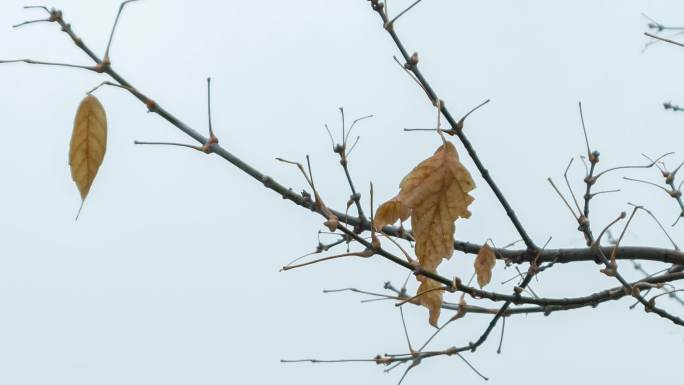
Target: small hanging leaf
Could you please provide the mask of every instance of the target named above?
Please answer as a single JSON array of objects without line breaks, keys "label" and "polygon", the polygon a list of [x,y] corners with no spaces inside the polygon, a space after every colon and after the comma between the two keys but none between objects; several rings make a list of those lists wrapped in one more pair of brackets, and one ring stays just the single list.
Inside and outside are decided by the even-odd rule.
[{"label": "small hanging leaf", "polygon": [[477,277],[478,283],[481,289],[490,282],[492,275],[492,271],[495,265],[496,261],[496,257],[494,252],[492,248],[486,243],[480,248],[480,249],[476,258],[474,262],[474,266]]},{"label": "small hanging leaf", "polygon": [[96,97],[89,95],[83,99],[78,108],[74,123],[69,153],[69,162],[72,178],[78,188],[82,201],[79,210],[79,214],[105,155],[107,138],[107,127],[106,114],[102,105]]}]

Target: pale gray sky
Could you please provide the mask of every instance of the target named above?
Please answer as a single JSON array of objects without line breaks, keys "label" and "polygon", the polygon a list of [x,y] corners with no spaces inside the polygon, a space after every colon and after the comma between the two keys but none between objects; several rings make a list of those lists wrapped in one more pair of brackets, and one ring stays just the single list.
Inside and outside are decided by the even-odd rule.
[{"label": "pale gray sky", "polygon": [[[96,93],[107,109],[110,129],[107,155],[78,223],[73,220],[80,201],[66,162],[75,108],[86,92],[105,78],[84,71],[19,65],[0,66],[0,176],[0,384],[155,385],[255,383],[395,384],[401,373],[385,374],[373,364],[283,365],[280,358],[370,358],[379,353],[407,351],[398,312],[391,302],[360,303],[357,294],[323,295],[320,290],[347,287],[380,291],[385,280],[401,284],[406,272],[381,259],[341,260],[280,274],[280,265],[313,249],[322,219],[285,201],[220,158],[176,148],[134,147],[133,140],[190,141],[124,91],[108,88]],[[379,202],[395,195],[399,179],[440,144],[435,134],[403,133],[402,128],[434,125],[434,112],[412,80],[392,61],[395,49],[366,0],[145,1],[127,8],[112,49],[113,66],[133,84],[199,131],[206,132],[205,77],[214,77],[214,127],[224,147],[295,190],[305,187],[296,169],[275,162],[276,156],[300,160],[310,153],[319,190],[330,206],[342,208],[349,194],[335,155],[330,150],[324,122],[339,134],[338,106],[344,106],[350,118],[376,114],[356,131],[362,138],[350,166],[360,188],[374,182]],[[420,52],[422,69],[456,116],[490,97],[493,102],[470,118],[467,130],[480,155],[538,244],[553,236],[550,247],[582,246],[576,225],[545,180],[549,176],[559,179],[568,160],[584,151],[576,102],[582,99],[592,145],[602,152],[602,167],[642,162],[641,152],[653,155],[680,149],[684,115],[662,111],[662,101],[684,102],[684,49],[658,43],[642,54],[647,14],[666,24],[681,24],[684,7],[679,1],[425,1],[396,25],[409,50]],[[678,383],[682,376],[675,370],[684,342],[683,330],[622,300],[592,309],[508,319],[503,354],[495,354],[500,328],[469,360],[496,384],[575,384],[581,381]],[[11,25],[43,14],[22,10],[23,0],[3,0],[0,6],[0,58],[28,58],[91,64],[54,24],[35,25],[13,31]],[[633,202],[645,204],[669,225],[678,209],[660,190],[623,181],[618,174],[603,180],[600,188],[623,188],[622,193],[596,199],[592,211],[594,225],[600,228]],[[457,223],[457,239],[481,243],[490,236],[500,245],[516,239],[515,232],[484,182],[478,176],[472,219]],[[102,54],[119,0],[61,0],[55,4],[91,48]],[[555,267],[532,284],[536,292],[548,296],[575,296],[617,285],[592,263]],[[428,359],[406,378],[406,385],[442,381],[479,384],[480,379],[457,358]],[[452,326],[436,341],[435,348],[461,345],[478,337],[490,318],[472,313]],[[627,244],[668,245],[647,217],[639,217],[625,239]],[[420,342],[432,332],[424,307],[406,310],[410,336]],[[473,257],[457,253],[439,268],[444,275],[470,276]],[[498,283],[514,274],[498,265],[491,289],[510,292]],[[657,181],[654,169],[625,174]],[[658,303],[681,314],[684,309],[664,298]],[[572,172],[579,189],[583,172],[578,163]],[[634,280],[641,276],[625,263],[623,273]],[[395,13],[410,1],[393,0],[390,5]],[[682,224],[670,231],[676,240],[683,241]],[[673,167],[683,158],[677,153],[669,161]],[[660,267],[645,263],[650,272]]]}]

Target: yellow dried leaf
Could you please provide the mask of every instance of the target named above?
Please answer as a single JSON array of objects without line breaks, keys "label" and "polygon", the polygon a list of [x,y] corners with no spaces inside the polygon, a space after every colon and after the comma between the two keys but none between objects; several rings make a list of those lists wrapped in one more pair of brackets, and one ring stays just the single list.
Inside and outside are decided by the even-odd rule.
[{"label": "yellow dried leaf", "polygon": [[[471,216],[467,208],[474,199],[467,193],[476,188],[471,176],[460,162],[455,147],[449,142],[445,142],[433,155],[416,166],[400,183],[400,192],[398,196],[387,202],[392,209],[386,208],[387,213],[378,210],[378,214],[387,214],[388,220],[395,220],[399,216],[397,206],[404,207],[404,214],[410,211],[413,234],[416,241],[416,253],[422,267],[428,270],[435,270],[443,258],[449,258],[453,253],[455,222],[459,217],[467,218]],[[385,215],[379,216],[384,219]]]},{"label": "yellow dried leaf", "polygon": [[69,161],[72,177],[77,186],[83,202],[87,196],[106,152],[107,130],[106,114],[102,105],[96,97],[89,95],[83,99],[78,108],[75,120],[70,144]]},{"label": "yellow dried leaf", "polygon": [[[468,193],[476,187],[470,174],[460,162],[455,147],[449,142],[444,142],[431,157],[426,159],[419,164],[401,181],[399,194],[379,207],[375,215],[375,227],[378,229],[399,219],[403,221],[410,215],[413,234],[416,242],[415,249],[421,268],[428,271],[435,271],[443,259],[448,259],[453,253],[455,222],[458,218],[468,218],[471,214],[467,209],[474,199]],[[436,325],[442,301],[442,291],[435,291],[419,297],[419,302],[430,309],[430,324]],[[418,277],[421,282],[419,292],[435,287],[439,284],[426,278]]]},{"label": "yellow dried leaf", "polygon": [[417,291],[418,299],[417,297],[419,303],[429,309],[429,324],[435,327],[438,327],[438,320],[440,315],[443,296],[443,290],[432,290],[443,286],[440,283],[426,277],[420,276],[418,278],[421,283]]},{"label": "yellow dried leaf", "polygon": [[477,277],[478,283],[481,289],[490,282],[492,275],[492,271],[495,265],[496,261],[496,257],[494,252],[492,248],[486,243],[480,248],[480,249],[476,258],[474,262],[474,266]]},{"label": "yellow dried leaf", "polygon": [[395,197],[379,206],[374,217],[374,226],[376,231],[380,231],[383,227],[394,223],[398,220],[403,223],[411,214],[411,209],[406,206],[400,201],[399,202],[398,197]]}]

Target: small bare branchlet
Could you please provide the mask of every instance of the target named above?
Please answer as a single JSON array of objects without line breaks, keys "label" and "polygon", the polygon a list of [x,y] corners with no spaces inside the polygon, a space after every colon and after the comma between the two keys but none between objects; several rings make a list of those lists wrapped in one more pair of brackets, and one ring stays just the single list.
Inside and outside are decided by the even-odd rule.
[{"label": "small bare branchlet", "polygon": [[[209,136],[206,142],[201,146],[171,142],[162,142],[134,141],[134,144],[139,145],[156,145],[173,146],[189,148],[207,154],[211,154],[215,145],[219,143],[218,138],[215,136],[212,125],[211,110],[211,78],[207,78],[207,96],[208,118],[208,124]],[[157,105],[152,100],[132,87],[113,83],[108,81],[105,81],[87,93],[91,93],[100,88],[101,86],[106,85],[122,88],[130,92],[140,99],[148,108],[148,112],[153,112]],[[130,0],[134,2],[138,0]]]},{"label": "small bare branchlet", "polygon": [[671,110],[676,112],[683,111],[684,111],[684,108],[676,104],[674,104],[671,102],[664,102],[663,104],[663,108],[666,110]]},{"label": "small bare branchlet", "polygon": [[348,167],[349,156],[359,142],[360,136],[357,136],[355,140],[351,145],[349,141],[351,133],[356,125],[360,122],[373,117],[373,115],[368,115],[355,119],[347,130],[345,122],[345,115],[344,110],[341,106],[339,109],[341,117],[341,143],[336,144],[331,131],[327,124],[324,125],[330,140],[333,152],[339,155],[339,161],[345,174],[347,182],[350,188],[351,192],[350,198],[347,202],[347,210],[354,204],[357,210],[358,216],[361,220],[358,226],[353,229],[357,233],[363,232],[363,225],[367,220],[361,202],[361,194],[356,189]]}]

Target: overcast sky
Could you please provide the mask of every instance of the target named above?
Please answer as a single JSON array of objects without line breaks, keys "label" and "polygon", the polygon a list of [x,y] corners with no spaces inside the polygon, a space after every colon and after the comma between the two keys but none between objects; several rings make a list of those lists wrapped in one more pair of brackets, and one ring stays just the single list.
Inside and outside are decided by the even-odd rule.
[{"label": "overcast sky", "polygon": [[[280,364],[282,358],[371,358],[378,353],[407,351],[398,311],[391,302],[358,303],[365,297],[353,294],[323,294],[321,290],[348,287],[380,291],[386,280],[400,286],[406,271],[380,258],[340,260],[279,274],[282,264],[314,249],[322,218],[289,203],[220,158],[180,148],[134,147],[133,140],[191,141],[121,89],[105,88],[96,93],[108,111],[109,131],[107,154],[78,222],[73,221],[81,200],[70,176],[67,158],[74,113],[85,93],[106,78],[80,70],[11,64],[0,66],[0,384],[138,385],[223,384],[230,383],[395,384],[401,372],[384,373],[373,364]],[[416,84],[394,62],[395,48],[366,0],[143,1],[127,7],[112,49],[113,67],[143,92],[200,132],[206,132],[206,76],[213,77],[213,124],[222,146],[297,192],[306,186],[298,171],[273,160],[277,156],[300,161],[310,153],[317,185],[328,205],[342,209],[349,195],[335,154],[331,153],[324,123],[340,136],[338,107],[344,106],[348,119],[375,114],[355,131],[362,137],[350,160],[351,171],[365,197],[371,179],[379,202],[394,196],[401,178],[440,144],[435,134],[401,132],[404,127],[432,127],[435,113]],[[493,101],[470,118],[465,128],[485,163],[538,245],[553,235],[550,247],[578,247],[584,243],[574,221],[545,180],[550,176],[560,181],[568,159],[585,151],[576,103],[582,100],[592,146],[601,151],[601,167],[644,163],[641,152],[653,156],[681,149],[684,115],[662,110],[662,101],[684,102],[684,49],[659,43],[644,51],[646,14],[669,26],[683,24],[684,5],[677,1],[424,1],[395,26],[410,51],[419,51],[423,72],[457,117],[489,97]],[[475,353],[465,356],[495,384],[573,384],[590,381],[617,383],[679,383],[684,330],[623,300],[573,312],[511,317],[507,323],[502,355],[495,354],[501,328]],[[3,0],[0,4],[0,59],[29,58],[90,65],[88,58],[52,23],[12,30],[11,25],[45,15],[22,9],[23,0]],[[668,227],[678,214],[676,204],[658,189],[621,180],[624,175],[660,182],[655,169],[607,176],[596,189],[622,188],[620,193],[595,199],[591,222],[600,229],[632,202],[646,205],[665,222],[675,239],[684,242],[683,225]],[[518,239],[504,212],[464,154],[464,163],[477,178],[471,220],[457,222],[457,239],[480,243],[491,237],[499,246]],[[538,295],[558,297],[582,295],[617,285],[592,263],[553,267],[531,284]],[[119,1],[58,0],[65,18],[91,48],[102,55]],[[456,357],[428,359],[406,378],[406,385],[434,382],[477,383],[481,380]],[[448,327],[433,348],[465,344],[478,338],[491,317],[471,314]],[[668,247],[668,242],[648,218],[639,216],[624,243]],[[432,332],[424,307],[406,308],[409,335],[418,344]],[[439,269],[446,276],[470,277],[473,257],[457,253]],[[499,284],[515,273],[498,264],[490,289],[510,293],[512,286]],[[571,171],[576,190],[583,186],[580,162]],[[684,308],[663,297],[659,304],[682,315]],[[627,262],[620,269],[630,279],[642,278]],[[389,11],[395,13],[411,2],[392,0]],[[672,168],[683,159],[679,152],[667,159]],[[662,267],[644,262],[645,269],[654,272]]]}]

